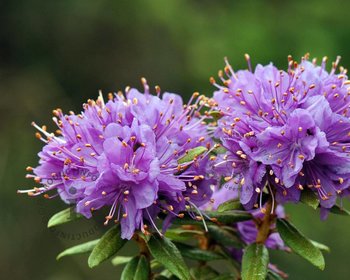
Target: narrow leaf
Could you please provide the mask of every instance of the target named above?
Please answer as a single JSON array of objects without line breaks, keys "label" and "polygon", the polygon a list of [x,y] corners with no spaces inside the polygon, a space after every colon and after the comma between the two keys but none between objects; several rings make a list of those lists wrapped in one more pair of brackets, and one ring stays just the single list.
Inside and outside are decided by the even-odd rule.
[{"label": "narrow leaf", "polygon": [[[231,211],[222,212],[222,213],[215,211],[203,211],[203,215],[204,213],[206,217],[207,216],[220,223],[227,224],[231,224],[235,223],[252,219],[252,215],[251,214],[244,211],[238,210],[229,210]],[[173,220],[172,223],[175,225],[202,225],[204,221],[199,221],[194,219],[191,217],[186,213],[183,214],[185,214],[183,218],[178,218]],[[215,223],[207,219],[206,218],[206,222],[209,226],[210,224],[214,225]]]},{"label": "narrow leaf", "polygon": [[229,200],[219,205],[217,209],[218,212],[223,212],[231,210],[243,210],[243,208],[239,200],[235,199],[231,199],[233,200]]},{"label": "narrow leaf", "polygon": [[311,207],[316,210],[318,208],[320,201],[319,203],[319,199],[315,192],[307,188],[301,192],[301,202],[302,202],[307,205]]},{"label": "narrow leaf", "polygon": [[83,216],[75,212],[73,208],[70,207],[55,214],[49,219],[47,227],[49,228],[52,227],[72,221],[76,220],[82,217]]},{"label": "narrow leaf", "polygon": [[137,267],[135,273],[134,280],[148,280],[149,278],[150,271],[150,267],[149,263],[147,259],[144,255],[141,255],[139,259]]},{"label": "narrow leaf", "polygon": [[116,256],[116,257],[111,260],[113,261],[111,261],[114,266],[122,265],[128,263],[132,258],[133,257],[121,256]]},{"label": "narrow leaf", "polygon": [[74,246],[65,250],[59,254],[56,258],[58,260],[61,258],[65,256],[71,255],[80,254],[88,252],[91,252],[98,242],[100,240],[98,239],[90,241],[89,241],[85,243]]},{"label": "narrow leaf", "polygon": [[174,244],[170,240],[165,237],[161,237],[157,235],[153,235],[147,244],[151,253],[155,259],[159,262],[171,272],[179,278],[183,280],[191,279],[188,268],[185,263],[182,257],[180,252]]},{"label": "narrow leaf", "polygon": [[130,260],[124,268],[120,279],[123,280],[134,280],[135,271],[137,270],[138,265],[140,257],[139,256],[135,256]]},{"label": "narrow leaf", "polygon": [[[203,211],[203,215],[204,214],[209,217],[220,223],[227,224],[231,225],[231,224],[235,223],[252,219],[252,215],[251,214],[244,211],[238,210],[233,210],[229,211],[223,212],[222,213],[215,211]],[[203,225],[203,221],[199,221],[194,219],[191,217],[186,213],[183,214],[185,214],[183,218],[178,218],[173,220],[172,223],[175,225]],[[217,223],[215,223],[207,219],[206,218],[205,222],[209,225],[211,224],[213,225]]]},{"label": "narrow leaf", "polygon": [[209,224],[208,229],[210,235],[216,242],[225,246],[231,246],[237,248],[242,248],[242,244],[238,237],[229,231],[221,227],[214,225],[210,225]]},{"label": "narrow leaf", "polygon": [[252,215],[251,214],[244,211],[236,210],[229,210],[231,211],[226,211],[221,213],[216,211],[206,212],[204,213],[208,216],[217,220],[218,222],[226,224],[230,224],[234,223],[248,220],[252,219]]},{"label": "narrow leaf", "polygon": [[126,242],[126,240],[121,238],[120,236],[121,234],[121,230],[120,225],[115,225],[103,235],[93,250],[89,257],[88,262],[89,267],[93,268],[119,251],[123,246]]},{"label": "narrow leaf", "polygon": [[202,235],[204,235],[204,232],[197,230],[189,230],[181,228],[175,228],[173,229],[168,229],[165,234],[166,237],[172,240],[179,241],[184,241],[195,238],[195,236]]},{"label": "narrow leaf", "polygon": [[283,219],[277,219],[277,228],[280,235],[283,240],[286,244],[288,246],[297,254],[304,258],[317,267],[322,270],[323,270],[325,266],[325,262],[322,254],[320,250],[312,244],[312,242],[308,239],[291,224],[287,220]]},{"label": "narrow leaf", "polygon": [[269,262],[269,254],[267,248],[262,244],[258,244],[254,243],[246,247],[243,257],[242,262],[242,280],[265,280],[267,275],[268,269],[267,267]]},{"label": "narrow leaf", "polygon": [[185,155],[179,159],[178,158],[178,162],[179,164],[183,164],[189,162],[190,162],[208,150],[207,148],[202,146],[197,146],[199,147],[196,147],[187,151],[186,155]]},{"label": "narrow leaf", "polygon": [[202,250],[198,248],[186,244],[180,243],[175,243],[176,246],[184,257],[195,260],[202,261],[209,261],[222,259],[225,257],[215,252],[211,251]]}]

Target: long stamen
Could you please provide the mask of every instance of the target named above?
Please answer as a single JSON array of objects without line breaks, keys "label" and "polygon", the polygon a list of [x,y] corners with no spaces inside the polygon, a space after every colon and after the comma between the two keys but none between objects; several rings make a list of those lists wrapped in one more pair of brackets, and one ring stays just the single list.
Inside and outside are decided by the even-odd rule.
[{"label": "long stamen", "polygon": [[145,210],[153,227],[162,238],[163,235],[159,230],[155,224],[150,214],[149,213],[148,209],[146,208]]},{"label": "long stamen", "polygon": [[196,205],[190,201],[188,201],[189,204],[196,209],[196,210],[200,216],[203,223],[203,225],[205,229],[206,232],[208,232],[208,228],[202,213]]}]

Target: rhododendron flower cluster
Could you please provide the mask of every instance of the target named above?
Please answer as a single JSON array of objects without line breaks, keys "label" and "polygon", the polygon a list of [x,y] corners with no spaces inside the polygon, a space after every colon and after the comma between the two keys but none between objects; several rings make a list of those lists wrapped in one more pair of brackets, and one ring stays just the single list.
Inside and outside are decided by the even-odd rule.
[{"label": "rhododendron flower cluster", "polygon": [[164,229],[169,223],[170,219],[187,208],[196,212],[197,207],[208,201],[211,196],[210,186],[214,181],[208,177],[206,170],[207,159],[201,161],[209,152],[182,164],[177,163],[189,150],[199,146],[204,146],[211,150],[211,141],[207,134],[207,129],[199,110],[206,105],[206,98],[195,93],[190,103],[184,105],[179,95],[165,92],[160,98],[160,90],[157,86],[157,95],[151,95],[146,81],[142,79],[146,93],[142,94],[135,89],[127,88],[125,96],[120,92],[114,96],[110,93],[109,100],[106,104],[101,96],[95,101],[89,100],[81,114],[64,115],[60,109],[54,110],[54,120],[58,127],[60,136],[56,136],[33,124],[40,132],[36,136],[46,143],[40,154],[40,165],[32,170],[34,174],[27,176],[46,186],[25,191],[34,196],[56,189],[59,195],[65,202],[76,204],[76,211],[89,219],[94,211],[105,206],[112,206],[106,218],[106,224],[111,220],[120,221],[122,228],[122,237],[130,239],[137,228],[147,233],[148,223],[156,228],[154,219],[160,211],[167,212],[169,217],[164,224]]},{"label": "rhododendron flower cluster", "polygon": [[248,209],[261,206],[261,197],[266,190],[280,203],[288,201],[299,202],[302,189],[309,189],[318,195],[322,208],[328,209],[335,205],[337,198],[348,194],[350,174],[350,122],[349,118],[350,92],[349,81],[343,68],[337,73],[339,58],[334,62],[330,73],[326,69],[326,58],[323,59],[321,65],[317,65],[316,60],[309,61],[308,56],[303,57],[299,64],[290,57],[287,71],[277,69],[273,64],[265,66],[259,65],[252,69],[249,56],[246,56],[249,69],[235,72],[226,60],[225,72],[218,72],[223,84],[217,84],[212,77],[211,81],[218,89],[214,94],[218,109],[223,116],[218,122],[216,136],[221,139],[227,152],[216,165],[217,170],[226,176],[226,187],[240,193],[241,202]]}]

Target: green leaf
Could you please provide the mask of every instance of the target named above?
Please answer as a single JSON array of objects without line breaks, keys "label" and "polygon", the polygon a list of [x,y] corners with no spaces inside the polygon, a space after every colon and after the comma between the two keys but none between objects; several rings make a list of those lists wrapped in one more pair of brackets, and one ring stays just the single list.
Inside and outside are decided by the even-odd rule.
[{"label": "green leaf", "polygon": [[[172,220],[172,224],[175,225],[203,225],[203,222],[201,221],[196,220],[189,216],[187,212],[183,212],[184,216],[183,218],[177,218]],[[206,220],[207,224],[211,222]]]},{"label": "green leaf", "polygon": [[213,152],[216,156],[217,155],[224,154],[228,151],[222,146],[220,146],[216,148],[213,150]]},{"label": "green leaf", "polygon": [[65,250],[59,254],[56,258],[58,260],[63,257],[66,256],[72,255],[85,253],[87,252],[91,252],[98,242],[100,240],[98,239],[90,241],[89,241],[85,243],[74,246]]},{"label": "green leaf", "polygon": [[225,224],[230,224],[234,223],[248,220],[252,219],[252,215],[251,214],[246,212],[246,211],[235,210],[231,210],[229,211],[221,212],[221,213],[216,211],[206,212],[204,213],[211,218],[215,218],[218,222]]},{"label": "green leaf", "polygon": [[325,266],[325,262],[322,254],[320,250],[312,244],[312,242],[308,239],[291,224],[287,220],[283,219],[277,219],[277,228],[280,235],[283,240],[286,244],[288,246],[297,254],[304,258],[317,267],[322,270],[323,270]]},{"label": "green leaf", "polygon": [[310,240],[311,242],[314,246],[322,251],[324,251],[328,253],[330,253],[330,248],[326,245],[313,240]]},{"label": "green leaf", "polygon": [[162,276],[167,277],[167,279],[171,279],[169,278],[173,276],[173,274],[167,269],[165,269],[161,271],[160,274]]},{"label": "green leaf", "polygon": [[244,251],[242,262],[242,280],[265,280],[267,275],[268,269],[267,267],[269,262],[269,254],[267,248],[262,244],[258,244],[254,243],[246,247]]},{"label": "green leaf", "polygon": [[121,280],[148,280],[150,272],[149,263],[147,259],[144,255],[140,255],[142,256],[136,256],[132,258],[130,258],[130,260],[125,267],[123,271],[121,276]]},{"label": "green leaf", "polygon": [[123,280],[134,280],[134,276],[138,266],[140,257],[139,256],[135,256],[130,260],[124,268],[120,279]]},{"label": "green leaf", "polygon": [[121,249],[126,242],[126,240],[120,237],[121,233],[120,225],[115,225],[103,235],[93,250],[89,257],[88,262],[89,267],[92,268],[96,266],[116,253]]},{"label": "green leaf", "polygon": [[223,212],[231,210],[243,210],[243,208],[239,200],[235,199],[231,199],[219,205],[217,209],[218,212]]},{"label": "green leaf", "polygon": [[185,155],[179,159],[178,160],[178,164],[183,164],[189,162],[190,162],[208,150],[207,148],[202,146],[197,146],[199,147],[196,147],[187,151]]},{"label": "green leaf", "polygon": [[[219,222],[225,224],[230,224],[248,220],[252,219],[252,215],[251,214],[244,211],[238,210],[229,210],[231,211],[222,212],[222,213],[215,211],[202,211],[202,213],[211,218],[212,218],[216,219],[218,223]],[[183,213],[186,215],[182,218],[175,219],[171,222],[175,225],[202,225],[203,221],[199,221],[194,219],[191,217],[186,213]],[[207,219],[205,221],[208,225],[213,225],[217,223],[215,223]]]},{"label": "green leaf", "polygon": [[138,264],[135,273],[134,280],[147,280],[149,279],[150,269],[149,261],[147,259],[144,255],[141,255],[139,258]]},{"label": "green leaf", "polygon": [[331,209],[330,207],[330,212],[334,214],[349,216],[350,215],[350,211],[346,210],[346,209],[341,207],[337,205],[334,205]]},{"label": "green leaf", "polygon": [[209,266],[205,265],[204,266],[196,267],[191,269],[190,272],[193,279],[200,280],[211,280],[215,277],[219,275],[219,273]]},{"label": "green leaf", "polygon": [[129,262],[132,258],[133,257],[123,256],[116,256],[116,257],[111,260],[113,261],[111,261],[114,266],[122,265]]},{"label": "green leaf", "polygon": [[195,236],[202,235],[204,235],[204,232],[197,230],[189,230],[181,228],[175,228],[173,229],[168,229],[165,234],[166,237],[172,240],[179,241],[184,241],[195,238]]},{"label": "green leaf", "polygon": [[227,230],[223,227],[221,227],[214,225],[210,225],[209,224],[208,229],[210,235],[216,242],[225,246],[231,246],[237,248],[242,248],[242,244],[237,236],[236,236],[231,232]]},{"label": "green leaf", "polygon": [[171,272],[179,278],[183,280],[191,279],[188,268],[185,263],[180,252],[174,244],[170,240],[165,237],[162,238],[158,235],[152,235],[148,243],[147,244],[150,251],[153,257]]},{"label": "green leaf", "polygon": [[175,243],[176,246],[183,256],[187,258],[196,260],[201,261],[209,261],[222,259],[225,258],[221,255],[212,251],[202,250],[198,248],[186,244],[180,243]]},{"label": "green leaf", "polygon": [[151,269],[151,270],[155,270],[163,266],[157,261],[158,260],[152,259],[150,263]]},{"label": "green leaf", "polygon": [[208,114],[210,114],[210,116],[212,116],[215,121],[219,120],[223,115],[220,111],[212,111]]},{"label": "green leaf", "polygon": [[[222,213],[215,211],[202,211],[202,213],[211,218],[213,218],[217,220],[217,222],[225,224],[230,224],[228,225],[235,223],[252,219],[252,215],[251,214],[244,211],[238,210],[229,210],[231,211],[222,212]],[[196,220],[191,217],[186,213],[183,214],[185,214],[183,218],[174,219],[172,222],[175,225],[199,225],[197,226],[203,225],[203,221],[200,221]],[[207,219],[204,221],[209,225],[213,225],[217,223],[215,223]]]},{"label": "green leaf", "polygon": [[308,189],[304,189],[301,193],[301,202],[302,202],[307,205],[311,207],[316,210],[318,208],[320,201],[319,203],[319,199],[317,195],[317,194],[310,189],[306,188]]},{"label": "green leaf", "polygon": [[47,227],[49,228],[52,227],[72,221],[76,220],[82,217],[83,216],[75,212],[73,208],[70,207],[55,214],[49,219]]}]

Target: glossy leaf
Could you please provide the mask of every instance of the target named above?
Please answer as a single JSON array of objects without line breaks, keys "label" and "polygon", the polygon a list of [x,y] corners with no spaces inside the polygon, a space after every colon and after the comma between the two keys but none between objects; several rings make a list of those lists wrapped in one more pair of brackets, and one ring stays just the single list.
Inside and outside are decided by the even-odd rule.
[{"label": "glossy leaf", "polygon": [[[235,223],[252,219],[252,215],[251,214],[244,211],[238,210],[232,210],[230,211],[222,212],[222,213],[215,211],[203,211],[204,214],[209,217],[220,223],[225,224],[231,225],[231,224]],[[185,214],[183,218],[178,218],[173,220],[172,223],[175,225],[203,225],[203,221],[199,221],[194,219],[191,217],[186,213],[183,214]],[[205,219],[205,221],[208,225],[213,224],[211,225],[216,224],[208,219]]]},{"label": "glossy leaf", "polygon": [[269,254],[267,248],[263,244],[259,244],[253,243],[246,247],[244,251],[242,262],[242,280],[265,280],[267,275],[268,269],[267,267],[269,262]]},{"label": "glossy leaf", "polygon": [[316,193],[311,190],[307,188],[308,189],[304,189],[301,193],[301,197],[300,200],[305,204],[311,207],[316,210],[318,208],[320,201],[319,203],[319,199]]},{"label": "glossy leaf", "polygon": [[192,239],[199,235],[204,235],[204,233],[203,231],[195,230],[189,230],[181,228],[175,228],[171,229],[168,229],[165,234],[166,237],[172,240],[179,241],[185,241],[191,239]]},{"label": "glossy leaf", "polygon": [[158,235],[152,235],[150,239],[147,244],[152,256],[172,273],[182,280],[190,279],[189,269],[185,263],[182,256],[180,252],[174,244],[170,240],[165,237],[161,237]]},{"label": "glossy leaf", "polygon": [[239,238],[236,236],[231,232],[227,230],[223,227],[221,227],[214,225],[209,225],[208,228],[209,234],[216,242],[225,246],[231,246],[237,248],[242,248],[242,242],[240,242]]},{"label": "glossy leaf", "polygon": [[182,164],[193,161],[196,158],[208,150],[207,148],[202,146],[197,146],[199,147],[196,147],[187,151],[186,155],[185,155],[179,159],[178,158],[178,163],[181,164]]},{"label": "glossy leaf", "polygon": [[206,212],[204,213],[208,216],[217,220],[218,222],[226,224],[230,224],[234,223],[248,220],[252,219],[252,215],[251,214],[246,212],[246,211],[235,210],[231,210],[229,211],[221,212],[221,213],[216,211]]},{"label": "glossy leaf", "polygon": [[202,261],[209,261],[222,259],[225,258],[221,255],[217,253],[212,251],[202,250],[198,248],[186,244],[180,243],[175,243],[176,246],[184,257],[195,260]]},{"label": "glossy leaf", "polygon": [[124,268],[120,279],[123,280],[134,280],[135,273],[137,269],[139,262],[140,257],[139,256],[135,256],[130,260]]},{"label": "glossy leaf", "polygon": [[145,256],[143,255],[142,254],[139,258],[137,266],[135,273],[134,280],[148,280],[149,278],[150,270],[150,266],[149,262]]},{"label": "glossy leaf", "polygon": [[49,219],[47,227],[49,228],[52,227],[62,224],[70,222],[78,219],[82,217],[83,216],[75,212],[73,208],[70,207],[55,214]]},{"label": "glossy leaf", "polygon": [[130,260],[131,262],[132,257],[124,256],[116,256],[116,257],[111,260],[113,261],[111,261],[114,266],[122,265],[128,263]]},{"label": "glossy leaf", "polygon": [[320,250],[308,239],[291,224],[287,220],[283,219],[277,219],[277,228],[280,235],[283,240],[287,246],[291,248],[294,252],[302,257],[320,269],[323,270],[325,266],[324,258]]},{"label": "glossy leaf", "polygon": [[65,250],[59,254],[56,258],[58,260],[63,257],[66,256],[72,255],[85,253],[87,252],[91,252],[98,242],[100,240],[98,239],[90,241],[89,241],[85,243],[74,246]]},{"label": "glossy leaf", "polygon": [[116,253],[121,249],[126,242],[126,240],[120,237],[121,233],[120,225],[115,225],[103,235],[97,244],[94,248],[88,259],[88,263],[91,268],[96,266]]},{"label": "glossy leaf", "polygon": [[223,212],[231,210],[243,210],[243,208],[239,200],[235,199],[231,199],[233,200],[229,200],[219,205],[217,209],[218,212]]}]

